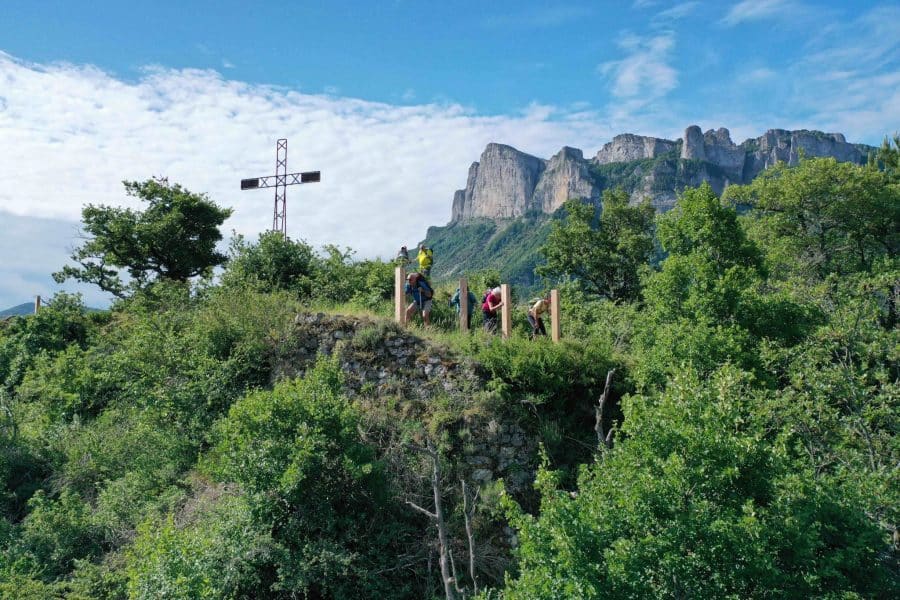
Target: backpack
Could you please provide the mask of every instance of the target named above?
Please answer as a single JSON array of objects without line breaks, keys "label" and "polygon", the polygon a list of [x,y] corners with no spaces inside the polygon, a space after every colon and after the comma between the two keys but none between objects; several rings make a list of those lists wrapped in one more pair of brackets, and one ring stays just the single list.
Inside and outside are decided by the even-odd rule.
[{"label": "backpack", "polygon": [[430,285],[424,277],[421,277],[418,286],[420,290],[420,294],[423,299],[427,300],[433,298],[434,292]]}]

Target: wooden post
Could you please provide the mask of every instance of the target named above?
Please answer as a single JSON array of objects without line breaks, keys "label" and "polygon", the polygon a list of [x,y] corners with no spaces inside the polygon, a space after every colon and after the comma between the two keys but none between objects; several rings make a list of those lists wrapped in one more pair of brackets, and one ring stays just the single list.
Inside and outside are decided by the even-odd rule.
[{"label": "wooden post", "polygon": [[459,298],[460,318],[459,325],[460,331],[465,332],[469,331],[468,320],[469,308],[467,278],[461,278],[459,281]]},{"label": "wooden post", "polygon": [[550,293],[551,301],[550,311],[551,321],[551,338],[554,343],[559,343],[561,335],[560,328],[560,316],[559,293],[557,289],[553,289]]},{"label": "wooden post", "polygon": [[501,284],[501,299],[502,303],[501,310],[501,330],[503,339],[507,339],[510,337],[511,329],[511,301],[510,288],[509,284]]},{"label": "wooden post", "polygon": [[406,325],[406,320],[405,292],[406,274],[403,266],[397,266],[395,270],[394,301],[395,305],[395,321],[401,325]]},{"label": "wooden post", "polygon": [[37,314],[41,307],[41,297],[42,296],[38,295],[35,297],[34,310],[34,314]]}]

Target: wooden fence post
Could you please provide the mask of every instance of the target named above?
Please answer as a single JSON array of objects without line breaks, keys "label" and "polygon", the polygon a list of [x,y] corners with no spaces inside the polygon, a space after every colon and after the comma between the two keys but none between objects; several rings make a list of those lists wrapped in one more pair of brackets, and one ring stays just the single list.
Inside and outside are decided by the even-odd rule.
[{"label": "wooden fence post", "polygon": [[460,331],[466,333],[469,329],[468,319],[469,311],[468,287],[466,278],[461,278],[459,281],[459,303],[460,315],[459,325]]},{"label": "wooden fence post", "polygon": [[35,297],[34,310],[34,314],[38,313],[41,307],[41,297],[42,296],[38,295]]},{"label": "wooden fence post", "polygon": [[550,291],[551,303],[550,307],[551,325],[551,338],[554,343],[559,343],[561,335],[560,328],[560,315],[559,292],[556,288]]},{"label": "wooden fence post", "polygon": [[501,284],[501,299],[502,303],[501,310],[501,330],[503,339],[507,339],[510,337],[511,329],[511,301],[510,288],[509,284]]},{"label": "wooden fence post", "polygon": [[406,324],[405,288],[406,278],[405,267],[399,266],[395,268],[394,296],[395,312],[395,321],[402,326]]}]

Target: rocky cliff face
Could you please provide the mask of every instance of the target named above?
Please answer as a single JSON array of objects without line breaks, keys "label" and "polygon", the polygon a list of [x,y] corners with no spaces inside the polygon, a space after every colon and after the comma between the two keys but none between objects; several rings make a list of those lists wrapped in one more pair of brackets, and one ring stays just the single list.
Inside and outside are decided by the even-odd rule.
[{"label": "rocky cliff face", "polygon": [[583,198],[598,199],[600,195],[600,190],[590,172],[581,150],[568,147],[564,147],[549,161],[535,189],[531,205],[545,213],[553,213],[569,198]]},{"label": "rocky cliff face", "polygon": [[674,141],[631,134],[621,134],[616,136],[601,149],[594,158],[594,162],[598,164],[604,164],[620,162],[628,162],[643,159],[652,159],[672,151],[676,150],[678,144]]},{"label": "rocky cliff face", "polygon": [[531,210],[540,209],[533,201],[535,189],[546,166],[545,160],[526,154],[506,145],[492,143],[487,146],[481,156],[480,161],[470,167],[466,189],[454,195],[454,214],[458,214],[462,220],[480,217],[503,219],[518,217]]},{"label": "rocky cliff face", "polygon": [[762,171],[780,161],[793,165],[802,157],[832,157],[840,161],[863,163],[871,147],[849,143],[842,134],[802,130],[792,131],[771,129],[761,136],[735,145],[727,128],[704,131],[694,124],[686,128],[680,141],[628,134],[617,135],[590,160],[585,160],[581,150],[565,147],[548,161],[526,154],[506,145],[489,143],[480,160],[470,166],[466,188],[453,194],[451,223],[482,217],[501,220],[518,217],[533,211],[553,214],[569,197],[597,201],[603,188],[621,186],[627,190],[635,201],[647,198],[661,211],[672,207],[681,190],[708,182],[719,194],[727,185],[748,183]]}]

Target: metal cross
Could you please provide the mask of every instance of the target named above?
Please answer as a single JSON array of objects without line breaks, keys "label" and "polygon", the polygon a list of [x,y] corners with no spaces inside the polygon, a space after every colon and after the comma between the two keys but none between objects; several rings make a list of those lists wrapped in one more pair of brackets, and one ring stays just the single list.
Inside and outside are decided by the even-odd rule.
[{"label": "metal cross", "polygon": [[266,176],[241,180],[241,190],[275,187],[275,195],[272,230],[281,232],[287,238],[286,217],[286,186],[299,184],[321,182],[321,171],[315,171],[295,173],[287,173],[287,139],[278,139],[276,146],[276,171],[275,175]]}]

